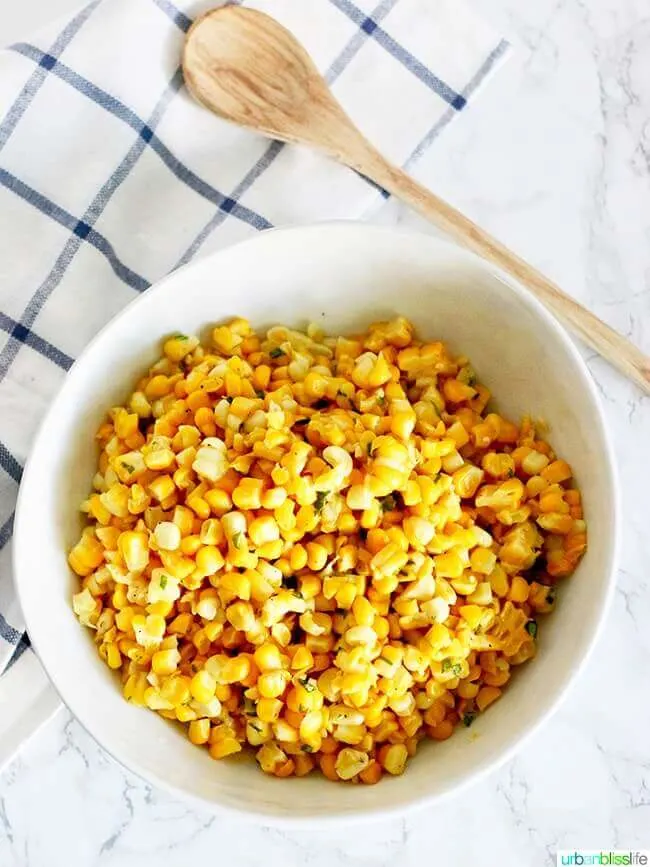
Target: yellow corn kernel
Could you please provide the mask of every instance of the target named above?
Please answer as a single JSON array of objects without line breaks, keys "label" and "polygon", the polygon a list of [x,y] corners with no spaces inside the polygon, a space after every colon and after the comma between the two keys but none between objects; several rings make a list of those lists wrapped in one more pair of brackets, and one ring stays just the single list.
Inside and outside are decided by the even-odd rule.
[{"label": "yellow corn kernel", "polygon": [[173,674],[177,669],[180,658],[179,652],[174,648],[173,649],[161,650],[153,654],[151,662],[152,671],[158,675],[165,676]]},{"label": "yellow corn kernel", "polygon": [[370,759],[367,753],[350,748],[344,748],[338,753],[335,763],[335,771],[337,776],[343,780],[351,780],[367,769],[370,763]]},{"label": "yellow corn kernel", "polygon": [[273,510],[281,506],[287,498],[287,493],[285,489],[281,487],[275,487],[263,492],[262,498],[262,507],[266,509]]},{"label": "yellow corn kernel", "polygon": [[257,715],[262,722],[269,723],[273,723],[278,719],[283,707],[283,703],[279,699],[262,697],[257,701]]},{"label": "yellow corn kernel", "polygon": [[100,646],[100,654],[105,646],[106,652],[105,660],[109,668],[116,670],[120,668],[122,663],[122,659],[120,651],[117,645],[112,643],[110,644]]},{"label": "yellow corn kernel", "polygon": [[381,575],[388,576],[395,575],[406,563],[408,559],[407,553],[402,550],[396,543],[390,543],[375,554],[371,561],[370,566],[373,571]]},{"label": "yellow corn kernel", "polygon": [[571,468],[567,462],[562,460],[555,460],[544,468],[541,472],[541,476],[550,484],[558,484],[569,480],[572,476],[572,472]]},{"label": "yellow corn kernel", "polygon": [[91,574],[104,560],[104,550],[102,545],[97,539],[86,536],[71,550],[68,558],[68,562],[75,573],[80,576],[84,577]]},{"label": "yellow corn kernel", "polygon": [[299,570],[306,568],[308,557],[306,548],[301,544],[296,544],[291,550],[289,554],[289,560],[291,568],[294,572],[301,571]]},{"label": "yellow corn kernel", "polygon": [[308,566],[312,571],[317,572],[321,571],[327,563],[328,553],[326,548],[319,544],[314,542],[310,542],[306,544],[306,549],[308,557]]},{"label": "yellow corn kernel", "polygon": [[477,706],[480,711],[484,710],[491,704],[499,698],[501,694],[501,689],[491,686],[481,687],[478,693],[475,700]]},{"label": "yellow corn kernel", "polygon": [[264,672],[282,669],[282,658],[279,649],[275,644],[270,643],[266,643],[258,647],[253,655],[253,659],[259,670]]},{"label": "yellow corn kernel", "polygon": [[[434,623],[430,630],[426,633],[426,640],[431,647],[437,651],[450,644],[451,640],[448,628],[441,623]],[[381,654],[385,654],[384,650]]]},{"label": "yellow corn kernel", "polygon": [[244,681],[250,673],[251,665],[249,657],[245,656],[239,656],[228,659],[224,665],[219,676],[217,678],[218,683],[225,684],[231,684]]},{"label": "yellow corn kernel", "polygon": [[286,688],[288,682],[289,676],[287,672],[280,670],[274,670],[262,673],[259,677],[257,683],[257,688],[260,694],[264,698],[277,698],[283,694]]},{"label": "yellow corn kernel", "polygon": [[170,468],[176,462],[176,457],[172,449],[167,446],[160,446],[147,451],[144,455],[143,461],[147,469],[155,471],[161,471]]},{"label": "yellow corn kernel", "polygon": [[311,669],[314,662],[313,655],[309,648],[301,646],[296,651],[291,662],[291,668],[294,670],[298,670]]},{"label": "yellow corn kernel", "polygon": [[256,754],[256,758],[262,770],[268,773],[274,773],[277,768],[288,760],[286,755],[274,741],[264,744]]},{"label": "yellow corn kernel", "polygon": [[162,502],[171,496],[176,490],[173,480],[170,475],[160,475],[149,484],[148,490],[157,501]]},{"label": "yellow corn kernel", "polygon": [[497,510],[514,510],[518,508],[520,504],[525,491],[523,483],[518,478],[512,478],[498,485],[484,485],[476,492],[475,503],[478,508],[488,507]]},{"label": "yellow corn kernel", "polygon": [[480,606],[471,604],[469,605],[460,606],[459,610],[460,614],[473,630],[477,629],[482,620],[485,610]]},{"label": "yellow corn kernel", "polygon": [[548,513],[540,515],[537,519],[537,523],[540,527],[548,532],[563,535],[569,534],[573,529],[573,517],[569,514]]},{"label": "yellow corn kernel", "polygon": [[185,357],[195,350],[199,343],[198,337],[191,336],[189,337],[185,334],[175,334],[163,343],[163,351],[170,360],[176,362],[182,361]]},{"label": "yellow corn kernel", "polygon": [[417,548],[426,547],[432,539],[435,533],[435,529],[432,523],[418,516],[412,516],[405,519],[403,525],[406,536],[410,544]]},{"label": "yellow corn kernel", "polygon": [[276,623],[271,628],[271,634],[273,639],[282,647],[287,647],[291,641],[291,632],[285,624],[281,623]]},{"label": "yellow corn kernel", "polygon": [[149,418],[151,415],[151,405],[142,391],[137,391],[132,394],[129,403],[129,408],[141,418]]},{"label": "yellow corn kernel", "polygon": [[497,479],[502,479],[511,478],[515,473],[515,464],[514,460],[510,454],[504,453],[489,452],[483,456],[481,463],[483,470],[490,476]]},{"label": "yellow corn kernel", "polygon": [[137,643],[145,647],[151,647],[160,644],[164,635],[166,626],[164,616],[151,614],[146,616],[138,615],[134,616],[132,620],[132,627]]},{"label": "yellow corn kernel", "polygon": [[488,575],[493,571],[497,561],[496,554],[488,548],[475,548],[470,555],[470,566],[473,571],[481,574]]},{"label": "yellow corn kernel", "polygon": [[254,717],[247,720],[246,727],[246,738],[249,744],[253,746],[259,746],[269,741],[272,736],[272,730],[270,724],[262,722],[259,718]]},{"label": "yellow corn kernel", "polygon": [[208,741],[210,733],[210,723],[209,719],[204,718],[190,722],[188,729],[188,737],[191,742],[196,745],[206,744]]},{"label": "yellow corn kernel", "polygon": [[190,684],[190,691],[193,698],[202,704],[207,704],[214,698],[217,685],[216,679],[206,670],[200,670],[192,678]]},{"label": "yellow corn kernel", "polygon": [[234,737],[226,737],[209,746],[209,752],[211,757],[215,759],[220,759],[236,753],[242,751],[242,746]]},{"label": "yellow corn kernel", "polygon": [[417,419],[416,413],[406,400],[393,401],[391,408],[391,433],[404,440],[408,440],[413,432]]},{"label": "yellow corn kernel", "polygon": [[298,731],[284,719],[281,718],[273,724],[273,733],[276,740],[282,742],[284,744],[297,742],[299,738]]},{"label": "yellow corn kernel", "polygon": [[179,705],[186,704],[190,699],[189,678],[179,675],[174,675],[163,680],[160,690],[160,695],[162,699],[170,703],[175,707]]},{"label": "yellow corn kernel", "polygon": [[167,626],[167,633],[172,634],[185,635],[188,631],[193,621],[192,615],[188,612],[185,612],[175,617]]},{"label": "yellow corn kernel", "polygon": [[164,521],[158,524],[154,530],[153,537],[158,547],[170,551],[176,550],[180,547],[181,541],[181,532],[179,528],[174,522]]},{"label": "yellow corn kernel", "polygon": [[186,536],[192,533],[194,517],[192,511],[184,506],[176,506],[173,515],[173,522],[179,529],[181,536]]},{"label": "yellow corn kernel", "polygon": [[249,632],[255,629],[257,623],[253,607],[249,602],[243,601],[231,603],[226,610],[226,617],[235,629],[244,632]]},{"label": "yellow corn kernel", "polygon": [[201,445],[198,449],[194,460],[192,464],[192,469],[202,478],[214,483],[218,482],[226,473],[228,469],[228,461],[225,443],[213,436],[209,436],[204,439]]},{"label": "yellow corn kernel", "polygon": [[484,474],[482,470],[470,464],[466,464],[453,473],[452,479],[456,493],[462,498],[469,498],[473,497],[482,481]]},{"label": "yellow corn kernel", "polygon": [[207,545],[200,548],[196,553],[195,561],[196,563],[196,568],[200,574],[206,576],[213,575],[224,567],[224,559],[219,549],[211,545]]},{"label": "yellow corn kernel", "polygon": [[434,557],[434,563],[435,573],[437,578],[443,578],[456,579],[462,576],[465,568],[465,564],[462,558],[456,549],[451,550]]},{"label": "yellow corn kernel", "polygon": [[512,579],[508,596],[511,601],[518,603],[526,602],[528,598],[530,590],[530,586],[526,580],[520,576],[514,576]]},{"label": "yellow corn kernel", "polygon": [[531,451],[521,460],[521,467],[524,472],[531,476],[536,475],[540,475],[544,469],[548,466],[549,462],[548,456],[536,451]]},{"label": "yellow corn kernel", "polygon": [[380,761],[384,769],[392,775],[401,775],[405,768],[406,762],[408,758],[408,752],[405,744],[392,744],[380,752]]},{"label": "yellow corn kernel", "polygon": [[232,501],[228,491],[220,489],[212,489],[205,493],[205,500],[212,512],[219,517],[229,511],[232,507]]},{"label": "yellow corn kernel", "polygon": [[202,545],[212,546],[220,544],[223,540],[224,536],[220,521],[216,519],[210,518],[202,522],[199,535],[199,540]]},{"label": "yellow corn kernel", "polygon": [[[274,542],[280,538],[280,530],[277,523],[273,517],[269,516],[265,516],[256,519],[251,522],[248,528],[248,535],[253,545],[258,546],[262,546],[269,542]],[[234,494],[238,493],[235,490]]]},{"label": "yellow corn kernel", "polygon": [[246,510],[257,509],[261,508],[261,500],[263,488],[263,483],[260,479],[252,478],[243,478],[232,493],[232,501],[238,508]]},{"label": "yellow corn kernel", "polygon": [[360,626],[372,627],[375,619],[376,612],[369,600],[363,596],[357,596],[354,600],[352,606],[352,614],[357,624]]}]

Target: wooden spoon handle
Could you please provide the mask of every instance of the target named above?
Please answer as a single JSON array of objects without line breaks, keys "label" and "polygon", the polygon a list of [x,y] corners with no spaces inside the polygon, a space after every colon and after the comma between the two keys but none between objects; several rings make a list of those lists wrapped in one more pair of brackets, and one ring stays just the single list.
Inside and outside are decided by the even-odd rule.
[{"label": "wooden spoon handle", "polygon": [[458,211],[417,182],[403,171],[390,163],[364,138],[352,134],[343,147],[335,147],[331,153],[406,203],[456,241],[514,278],[532,293],[574,333],[644,391],[650,394],[650,358],[642,353],[637,347],[565,293],[554,283]]}]

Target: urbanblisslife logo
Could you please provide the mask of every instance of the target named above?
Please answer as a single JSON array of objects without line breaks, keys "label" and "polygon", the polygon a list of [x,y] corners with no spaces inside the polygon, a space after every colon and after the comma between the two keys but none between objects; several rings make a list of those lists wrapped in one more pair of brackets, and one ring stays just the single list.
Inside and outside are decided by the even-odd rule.
[{"label": "urbanblisslife logo", "polygon": [[577,867],[589,867],[589,865],[633,865],[650,865],[650,850],[560,850],[557,854],[556,865],[571,865]]}]

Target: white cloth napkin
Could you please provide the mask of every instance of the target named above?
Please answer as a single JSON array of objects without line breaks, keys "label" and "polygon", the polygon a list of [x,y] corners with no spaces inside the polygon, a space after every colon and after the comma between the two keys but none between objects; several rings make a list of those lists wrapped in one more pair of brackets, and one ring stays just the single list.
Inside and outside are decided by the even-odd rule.
[{"label": "white cloth napkin", "polygon": [[[70,365],[93,335],[135,296],[176,266],[273,225],[359,216],[382,194],[358,175],[302,148],[286,147],[226,124],[192,101],[183,88],[179,59],[183,38],[193,16],[216,4],[163,0],[94,0],[70,19],[0,53],[0,473],[0,670],[28,644],[11,581],[10,554],[14,507],[23,464],[36,428]],[[390,159],[408,166],[474,97],[477,90],[507,53],[507,43],[458,0],[254,0],[249,4],[275,16],[301,39],[350,115]]]}]

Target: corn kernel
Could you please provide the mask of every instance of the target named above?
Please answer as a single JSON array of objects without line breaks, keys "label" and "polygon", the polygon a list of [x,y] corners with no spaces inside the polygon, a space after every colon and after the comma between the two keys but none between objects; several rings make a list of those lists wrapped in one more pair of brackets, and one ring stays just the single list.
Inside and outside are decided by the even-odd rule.
[{"label": "corn kernel", "polygon": [[214,698],[217,684],[216,680],[207,670],[201,670],[195,674],[190,683],[190,690],[192,697],[202,704],[206,704]]}]

